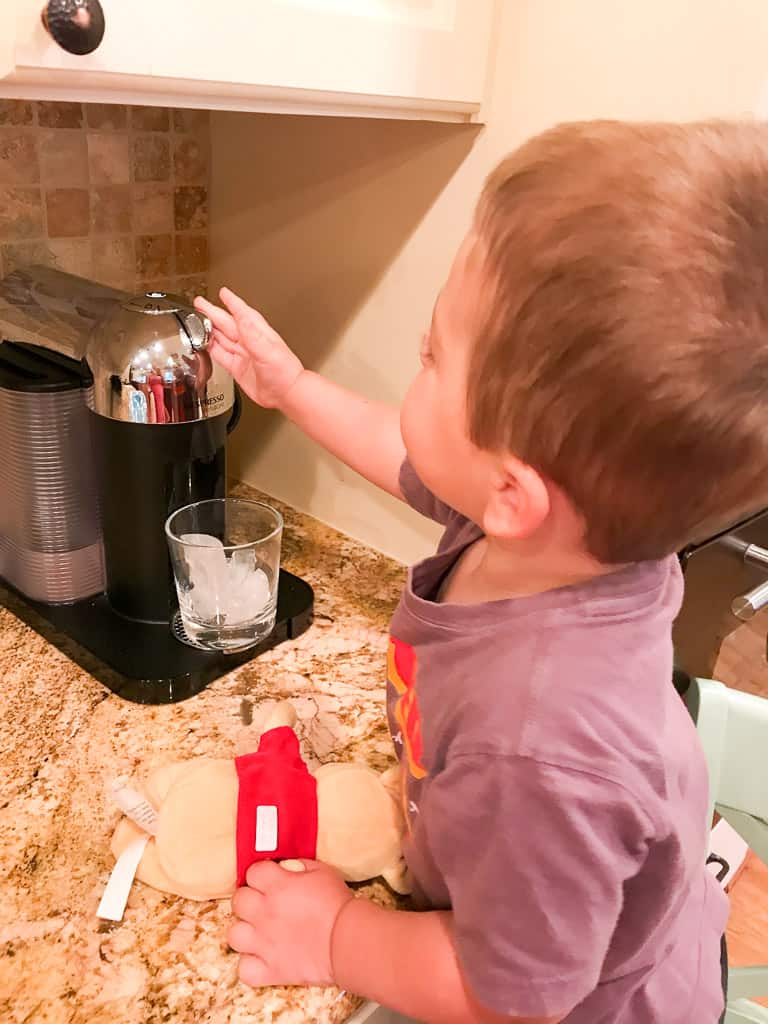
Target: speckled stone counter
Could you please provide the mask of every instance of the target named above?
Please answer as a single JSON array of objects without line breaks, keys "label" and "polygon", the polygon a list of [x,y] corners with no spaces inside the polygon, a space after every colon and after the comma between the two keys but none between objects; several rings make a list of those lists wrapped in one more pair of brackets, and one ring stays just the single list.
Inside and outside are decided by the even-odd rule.
[{"label": "speckled stone counter", "polygon": [[[298,711],[301,743],[309,763],[359,758],[382,770],[392,758],[384,713],[384,665],[387,623],[404,577],[399,566],[291,509],[285,509],[284,565],[313,584],[316,591],[316,623],[299,640],[278,647],[214,682],[201,694],[181,704],[153,707],[125,703],[19,619],[14,599],[0,589],[0,1019],[9,1024],[100,1024],[155,1024],[161,1022],[208,1024],[336,1024],[349,1018],[359,1001],[336,990],[289,988],[250,990],[236,979],[236,958],[223,941],[231,910],[227,901],[196,904],[134,884],[124,922],[114,925],[99,921],[94,914],[113,863],[107,844],[120,813],[108,803],[106,787],[117,774],[140,775],[164,762],[198,755],[233,756],[250,748],[253,732],[272,700],[290,697]],[[383,883],[375,882],[366,891],[383,902],[392,899]],[[234,493],[254,493],[241,486]]]}]

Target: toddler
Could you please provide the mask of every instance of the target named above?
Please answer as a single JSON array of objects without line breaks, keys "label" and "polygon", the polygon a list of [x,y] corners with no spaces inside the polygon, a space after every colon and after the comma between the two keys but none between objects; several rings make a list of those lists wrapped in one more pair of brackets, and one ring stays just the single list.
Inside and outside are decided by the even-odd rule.
[{"label": "toddler", "polygon": [[215,327],[213,354],[255,402],[280,411],[350,467],[445,527],[437,553],[412,568],[391,628],[387,673],[388,724],[402,769],[405,851],[420,911],[394,912],[354,898],[331,869],[309,861],[299,876],[270,863],[255,864],[234,900],[230,945],[241,954],[240,975],[248,984],[338,984],[418,1021],[530,1024],[716,1024],[724,1006],[719,963],[728,902],[705,866],[708,839],[706,767],[693,724],[672,685],[671,628],[683,595],[676,552],[768,504],[768,130],[755,124],[628,124],[602,122],[561,126],[527,142],[491,174],[422,343],[421,366],[399,412],[346,391],[306,369],[260,315],[225,288],[222,309],[198,298]]}]

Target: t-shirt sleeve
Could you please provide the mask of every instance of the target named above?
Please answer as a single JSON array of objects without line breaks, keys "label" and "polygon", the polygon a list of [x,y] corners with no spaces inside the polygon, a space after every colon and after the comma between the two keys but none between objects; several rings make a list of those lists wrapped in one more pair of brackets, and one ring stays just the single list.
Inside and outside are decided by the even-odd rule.
[{"label": "t-shirt sleeve", "polygon": [[411,465],[410,461],[406,458],[401,467],[399,477],[399,483],[401,491],[405,500],[410,506],[423,515],[443,525],[447,524],[454,512],[452,508],[439,500],[422,482]]},{"label": "t-shirt sleeve", "polygon": [[552,1016],[570,1011],[595,988],[622,907],[624,883],[638,871],[645,852],[650,825],[632,797],[620,785],[590,773],[550,766],[521,756],[458,756],[433,780],[421,814],[432,854],[447,883],[452,903],[457,954],[465,976],[477,1000],[488,1009],[512,1016]]}]

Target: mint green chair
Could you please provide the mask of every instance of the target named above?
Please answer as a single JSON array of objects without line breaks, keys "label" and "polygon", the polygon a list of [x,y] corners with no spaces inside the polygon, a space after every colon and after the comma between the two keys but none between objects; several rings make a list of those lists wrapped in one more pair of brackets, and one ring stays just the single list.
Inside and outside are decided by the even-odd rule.
[{"label": "mint green chair", "polygon": [[[738,691],[711,680],[693,679],[685,697],[688,708],[696,724],[708,766],[710,787],[710,805],[707,821],[711,824],[713,811],[717,811],[740,836],[763,862],[768,863],[768,700]],[[728,1000],[725,1024],[768,1024],[768,1008],[753,1002],[754,998],[768,997],[768,965],[730,969],[728,975]]]}]

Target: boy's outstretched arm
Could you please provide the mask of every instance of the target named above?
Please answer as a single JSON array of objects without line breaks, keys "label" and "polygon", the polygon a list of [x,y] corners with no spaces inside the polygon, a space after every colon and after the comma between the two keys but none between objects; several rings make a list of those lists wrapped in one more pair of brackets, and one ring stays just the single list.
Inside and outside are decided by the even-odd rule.
[{"label": "boy's outstretched arm", "polygon": [[332,954],[336,984],[428,1024],[558,1024],[562,1017],[536,1018],[499,1015],[481,1005],[473,995],[462,973],[455,954],[452,933],[452,915],[448,912],[407,913],[384,909],[367,900],[355,899],[342,909],[334,931]]},{"label": "boy's outstretched arm", "polygon": [[455,955],[452,933],[452,914],[444,912],[411,913],[384,909],[367,900],[353,898],[337,871],[317,862],[305,862],[304,872],[295,874],[271,862],[261,862],[248,871],[248,886],[235,892],[232,909],[238,919],[227,936],[233,949],[241,953],[240,978],[250,985],[301,984],[327,985],[332,983],[427,1024],[557,1024],[566,1014],[545,1018],[501,1016],[480,1005],[469,989]]},{"label": "boy's outstretched arm", "polygon": [[405,452],[400,430],[398,409],[366,398],[305,369],[298,358],[261,315],[225,287],[220,294],[226,310],[198,297],[194,305],[211,319],[214,329],[211,351],[213,358],[232,374],[245,393],[259,405],[280,410],[306,434],[362,476],[389,493],[402,499],[398,479]]}]

